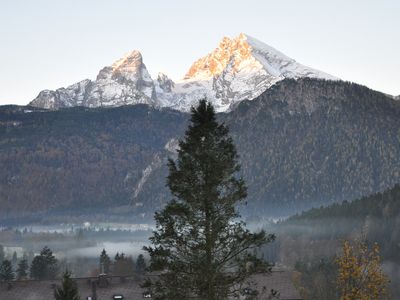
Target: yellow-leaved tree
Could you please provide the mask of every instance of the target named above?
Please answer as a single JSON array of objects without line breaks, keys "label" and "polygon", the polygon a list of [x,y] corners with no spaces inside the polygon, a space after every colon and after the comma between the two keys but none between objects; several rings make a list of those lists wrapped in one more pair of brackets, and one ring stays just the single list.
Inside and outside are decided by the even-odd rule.
[{"label": "yellow-leaved tree", "polygon": [[341,293],[341,300],[365,300],[386,299],[387,295],[387,291],[388,279],[381,269],[379,250],[379,246],[375,243],[372,247],[368,247],[367,243],[358,239],[353,244],[348,241],[344,241],[342,248],[342,254],[337,258],[338,268],[338,283]]}]

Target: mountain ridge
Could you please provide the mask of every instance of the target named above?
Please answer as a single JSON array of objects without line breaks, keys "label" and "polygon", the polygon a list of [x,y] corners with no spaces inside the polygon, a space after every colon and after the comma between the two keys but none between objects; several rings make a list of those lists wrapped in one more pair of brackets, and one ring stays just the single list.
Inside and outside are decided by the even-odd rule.
[{"label": "mountain ridge", "polygon": [[[255,99],[242,101],[231,112],[218,114],[218,119],[228,125],[239,154],[244,178],[248,185],[248,204],[244,209],[247,215],[284,216],[312,207],[358,197],[383,190],[397,183],[400,173],[400,118],[400,103],[383,94],[359,85],[340,81],[330,81],[308,78],[296,79],[284,79]],[[168,157],[173,157],[177,139],[182,137],[189,117],[187,113],[167,108],[156,108],[143,104],[110,108],[93,108],[77,107],[52,111],[27,113],[28,108],[18,108],[18,113],[9,108],[0,114],[0,163],[4,166],[0,173],[0,201],[5,215],[36,211],[95,210],[129,206],[131,216],[148,215],[164,205],[171,198],[164,184],[167,173],[166,162]]]},{"label": "mountain ridge", "polygon": [[200,99],[206,97],[212,102],[218,112],[225,112],[231,110],[234,105],[245,99],[254,99],[277,82],[286,78],[300,78],[305,77],[338,80],[337,78],[325,73],[302,65],[275,49],[247,35],[242,33],[237,37],[232,39],[224,37],[217,48],[205,56],[194,62],[182,80],[174,82],[165,74],[160,74],[153,80],[144,63],[141,53],[136,50],[130,52],[109,66],[105,67],[99,71],[96,80],[85,79],[65,88],[61,88],[54,91],[44,90],[29,104],[33,106],[50,109],[56,109],[75,106],[98,107],[129,105],[142,103],[158,107],[169,107],[186,112]]}]

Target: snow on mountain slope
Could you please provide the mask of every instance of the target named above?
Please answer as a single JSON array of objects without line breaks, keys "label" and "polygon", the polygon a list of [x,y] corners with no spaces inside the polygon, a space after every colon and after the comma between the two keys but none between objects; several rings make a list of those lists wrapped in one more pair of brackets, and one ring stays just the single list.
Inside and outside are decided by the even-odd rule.
[{"label": "snow on mountain slope", "polygon": [[176,83],[171,92],[158,95],[161,100],[167,98],[171,107],[181,110],[187,111],[199,98],[206,97],[212,101],[217,111],[227,111],[238,102],[245,99],[253,99],[277,82],[285,78],[296,78],[307,77],[337,80],[337,78],[322,72],[302,65],[271,47],[245,34],[241,34],[236,38],[232,39],[225,37],[214,51],[194,63],[190,68],[183,80]]},{"label": "snow on mountain slope", "polygon": [[277,82],[285,78],[297,78],[306,77],[336,80],[338,79],[326,73],[302,65],[275,49],[243,33],[232,39],[225,37],[214,51],[194,63],[182,80],[175,82],[162,73],[153,81],[143,62],[141,54],[137,51],[133,51],[116,62],[110,67],[106,67],[101,70],[95,81],[85,80],[70,86],[52,91],[47,90],[43,91],[30,104],[34,106],[53,109],[80,105],[89,107],[106,106],[115,106],[142,103],[160,107],[170,107],[178,110],[187,111],[200,99],[206,97],[213,103],[217,111],[228,111],[237,103],[245,99],[254,99]]},{"label": "snow on mountain slope", "polygon": [[142,103],[152,105],[156,104],[156,96],[154,83],[143,62],[141,53],[137,51],[132,51],[120,59],[110,66],[105,67],[99,71],[95,82],[87,79],[72,85],[66,88],[60,88],[55,91],[45,90],[41,92],[29,105],[50,109],[56,109],[65,107],[80,106],[92,107],[111,106],[117,106]]}]

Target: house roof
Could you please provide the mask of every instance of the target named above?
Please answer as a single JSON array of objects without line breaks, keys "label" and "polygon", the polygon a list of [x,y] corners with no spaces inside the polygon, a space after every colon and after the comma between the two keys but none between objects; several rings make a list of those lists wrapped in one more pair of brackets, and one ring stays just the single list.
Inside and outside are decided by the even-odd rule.
[{"label": "house roof", "polygon": [[[8,284],[4,283],[0,283],[0,299],[9,300],[19,300],[23,299],[30,300],[54,300],[54,288],[57,284],[59,286],[61,282],[60,280],[28,280],[24,281],[14,281]],[[123,277],[109,276],[107,278],[108,285],[103,287],[97,284],[96,285],[97,300],[112,300],[114,295],[124,295],[124,300],[135,299],[143,299],[143,292],[139,285],[141,282],[140,277],[136,276]],[[81,298],[83,300],[92,295],[92,283],[97,283],[99,278],[95,277],[90,277],[88,278],[75,278]]]},{"label": "house roof", "polygon": [[[144,277],[136,276],[121,277],[117,276],[107,276],[105,281],[101,285],[98,277],[75,278],[81,298],[85,300],[92,295],[92,286],[96,285],[97,300],[112,300],[114,295],[123,295],[123,300],[143,299],[143,290],[140,285]],[[56,285],[60,285],[60,280],[27,280],[23,281],[13,281],[9,283],[0,282],[0,299],[9,300],[19,300],[23,299],[30,300],[54,300],[54,289]],[[263,274],[255,275],[248,280],[248,286],[253,290],[259,291],[259,296],[269,295],[272,289],[278,292],[280,300],[301,300],[300,296],[293,284],[291,280],[291,272],[274,271],[270,274]]]},{"label": "house roof", "polygon": [[267,298],[271,293],[275,293],[280,296],[275,299],[284,300],[302,300],[299,293],[295,287],[292,280],[292,272],[286,271],[273,271],[268,274],[258,274],[250,277],[246,284],[253,290],[257,290],[261,299],[269,299]]}]

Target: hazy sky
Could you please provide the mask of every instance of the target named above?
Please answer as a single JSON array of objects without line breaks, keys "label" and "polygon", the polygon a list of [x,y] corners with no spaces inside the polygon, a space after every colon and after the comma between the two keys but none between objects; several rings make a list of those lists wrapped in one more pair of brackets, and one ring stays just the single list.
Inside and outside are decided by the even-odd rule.
[{"label": "hazy sky", "polygon": [[400,1],[340,0],[325,1],[317,0],[240,0],[204,0],[200,1],[176,0],[149,0],[143,1],[125,0],[0,0],[0,104],[16,103],[25,105],[44,89],[54,89],[69,85],[85,78],[94,79],[101,68],[110,64],[130,50],[137,49],[142,52],[145,64],[153,77],[161,70],[174,79],[181,78],[193,61],[214,49],[223,36],[236,36],[242,31],[276,48],[299,62],[347,80],[353,81],[390,94],[400,95]]}]

